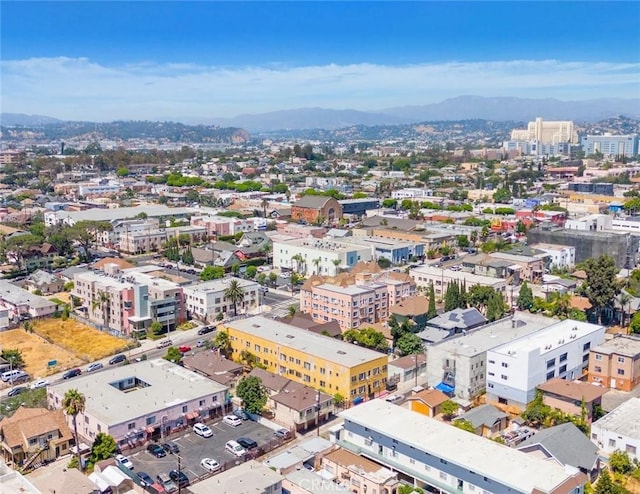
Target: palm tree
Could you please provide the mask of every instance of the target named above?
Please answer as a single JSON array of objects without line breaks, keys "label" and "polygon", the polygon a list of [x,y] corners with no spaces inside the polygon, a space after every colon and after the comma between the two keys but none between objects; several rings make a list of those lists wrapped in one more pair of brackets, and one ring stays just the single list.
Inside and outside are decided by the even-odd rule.
[{"label": "palm tree", "polygon": [[322,260],[320,257],[318,258],[313,259],[312,263],[314,264],[315,268],[315,274],[318,275],[320,274],[320,270],[319,267]]},{"label": "palm tree", "polygon": [[267,214],[267,207],[269,203],[269,202],[266,198],[264,199],[263,199],[261,203],[263,210],[263,218],[265,218],[266,220]]},{"label": "palm tree", "polygon": [[98,306],[102,312],[103,320],[103,325],[105,330],[109,331],[109,318],[111,298],[109,293],[105,291],[99,291],[97,296],[92,302],[92,311],[96,312],[95,311]]},{"label": "palm tree", "polygon": [[339,259],[335,259],[332,261],[335,267],[335,273],[336,277],[338,275],[340,270],[339,269],[339,265],[341,264],[341,260]]},{"label": "palm tree", "polygon": [[632,298],[627,292],[621,291],[617,298],[619,304],[622,310],[620,325],[624,328],[626,320],[626,315],[627,311],[625,311],[625,305],[630,304]]},{"label": "palm tree", "polygon": [[231,280],[226,290],[225,288],[224,294],[225,298],[229,299],[233,303],[234,311],[234,316],[237,316],[237,303],[244,301],[245,294],[244,290],[240,284],[238,280]]},{"label": "palm tree", "polygon": [[78,438],[77,421],[77,415],[84,412],[86,399],[85,396],[76,389],[69,389],[65,394],[62,402],[62,406],[65,414],[72,417],[74,432],[76,451],[78,462],[78,468],[82,471],[82,465],[80,451],[80,443]]},{"label": "palm tree", "polygon": [[289,306],[287,310],[288,316],[291,320],[294,317],[297,311],[297,310],[296,306],[292,305],[290,306]]},{"label": "palm tree", "polygon": [[292,261],[296,261],[296,272],[297,270],[299,274],[304,274],[305,269],[302,268],[305,268],[306,263],[304,259],[301,254],[297,254],[293,256],[292,257]]}]

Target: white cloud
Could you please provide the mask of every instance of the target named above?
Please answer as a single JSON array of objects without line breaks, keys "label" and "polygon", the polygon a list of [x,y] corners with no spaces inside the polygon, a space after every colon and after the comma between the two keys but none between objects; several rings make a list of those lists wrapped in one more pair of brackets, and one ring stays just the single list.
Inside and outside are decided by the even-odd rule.
[{"label": "white cloud", "polygon": [[372,110],[393,106],[431,103],[462,94],[489,96],[554,97],[564,99],[576,99],[600,97],[637,97],[637,82],[640,78],[640,63],[606,63],[514,60],[516,61],[456,62],[394,66],[366,64],[284,67],[220,67],[178,63],[160,64],[149,62],[110,67],[82,58],[59,57],[1,61],[3,111],[51,115],[59,118],[103,121],[116,119],[205,118],[305,107],[349,108]]}]

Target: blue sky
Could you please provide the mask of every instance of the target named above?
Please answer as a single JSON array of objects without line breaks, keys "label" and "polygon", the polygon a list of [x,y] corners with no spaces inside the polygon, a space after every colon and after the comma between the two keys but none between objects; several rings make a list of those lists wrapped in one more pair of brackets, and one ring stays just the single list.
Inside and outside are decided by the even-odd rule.
[{"label": "blue sky", "polygon": [[394,106],[432,103],[463,94],[580,99],[603,97],[640,97],[640,2],[276,2],[15,2],[1,2],[2,111],[43,114],[70,119],[163,118],[195,120],[302,107],[351,108],[373,111]]}]

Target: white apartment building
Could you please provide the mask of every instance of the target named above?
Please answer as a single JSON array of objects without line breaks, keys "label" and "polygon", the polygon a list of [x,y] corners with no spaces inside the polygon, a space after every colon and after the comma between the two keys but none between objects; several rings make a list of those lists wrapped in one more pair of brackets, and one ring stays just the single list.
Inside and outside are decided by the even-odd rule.
[{"label": "white apartment building", "polygon": [[[188,317],[194,318],[204,321],[214,321],[219,313],[233,315],[233,303],[225,297],[224,291],[228,288],[230,279],[225,278],[198,283],[183,287],[186,308]],[[244,314],[258,309],[262,302],[261,292],[259,284],[253,281],[237,278],[233,278],[240,286],[244,292],[244,300],[237,302],[237,308],[238,314]]]},{"label": "white apartment building", "polygon": [[439,268],[432,266],[424,265],[410,270],[409,274],[415,281],[417,286],[428,290],[433,283],[435,295],[437,299],[442,299],[450,283],[457,282],[466,284],[467,289],[475,285],[487,286],[493,288],[507,298],[510,295],[507,292],[507,284],[506,279],[477,275],[463,271],[455,271],[448,269]]},{"label": "white apartment building", "polygon": [[413,480],[413,485],[426,491],[450,494],[535,494],[581,494],[588,477],[576,468],[567,466],[516,450],[442,422],[380,399],[374,399],[341,412],[344,423],[330,430],[331,439],[343,448],[372,460]]},{"label": "white apartment building", "polygon": [[612,227],[612,217],[604,214],[591,214],[575,219],[568,219],[565,223],[565,229],[570,230],[587,231],[601,231],[610,230]]},{"label": "white apartment building", "polygon": [[373,247],[365,246],[327,239],[306,238],[308,239],[298,239],[273,241],[273,264],[275,268],[295,271],[302,274],[309,274],[336,275],[339,269],[348,269],[361,261],[371,261],[374,257]]},{"label": "white apartment building", "polygon": [[470,400],[485,391],[486,385],[487,352],[496,347],[520,337],[525,337],[543,328],[553,325],[557,321],[551,318],[524,312],[517,312],[514,316],[497,321],[464,333],[427,346],[427,384],[455,397]]},{"label": "white apartment building", "polygon": [[141,230],[126,232],[120,235],[120,239],[118,249],[123,252],[133,254],[138,254],[157,251],[162,248],[167,241],[167,234],[166,230]]},{"label": "white apartment building", "polygon": [[591,426],[591,440],[603,452],[610,454],[617,450],[625,451],[629,456],[631,460],[640,460],[640,422],[638,419],[640,416],[640,398],[636,397],[631,397],[609,413],[595,422]]},{"label": "white apartment building", "polygon": [[305,177],[305,186],[309,188],[313,188],[317,189],[326,190],[334,188],[338,188],[344,184],[344,178],[340,177],[312,177]]},{"label": "white apartment building", "polygon": [[536,387],[550,379],[557,377],[569,380],[580,379],[588,367],[590,349],[604,342],[606,327],[568,319],[547,327],[527,336],[520,337],[488,351],[486,368],[487,400],[518,407],[522,409],[535,398]]},{"label": "white apartment building", "polygon": [[108,246],[116,246],[120,243],[122,235],[129,233],[136,233],[153,231],[158,229],[159,223],[157,219],[145,220],[147,219],[131,219],[127,220],[117,220],[111,221],[112,226],[112,230],[98,233],[97,241],[102,244]]},{"label": "white apartment building", "polygon": [[575,265],[575,247],[563,245],[540,243],[529,246],[533,249],[541,250],[550,257],[550,268],[567,269],[572,269]]},{"label": "white apartment building", "polygon": [[528,123],[527,129],[514,129],[511,133],[511,140],[516,141],[537,141],[543,144],[578,143],[578,135],[576,130],[572,121],[545,121],[539,116],[535,121]]},{"label": "white apartment building", "polygon": [[433,189],[421,188],[405,188],[401,189],[392,191],[392,198],[397,200],[410,199],[434,199],[439,200],[442,198],[433,198]]}]

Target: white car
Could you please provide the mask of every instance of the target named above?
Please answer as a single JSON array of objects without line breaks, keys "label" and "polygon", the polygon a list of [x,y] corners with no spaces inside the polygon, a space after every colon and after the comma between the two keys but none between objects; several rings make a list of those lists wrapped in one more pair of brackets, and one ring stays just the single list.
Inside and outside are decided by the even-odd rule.
[{"label": "white car", "polygon": [[49,381],[45,379],[40,379],[36,381],[35,381],[30,385],[30,389],[34,390],[37,389],[46,387],[49,383]]},{"label": "white car", "polygon": [[214,472],[220,469],[221,465],[215,460],[211,458],[205,458],[201,460],[200,465],[206,470],[210,472]]},{"label": "white car", "polygon": [[98,370],[103,369],[104,365],[102,363],[98,362],[90,364],[86,369],[85,372],[93,372]]},{"label": "white car", "polygon": [[193,429],[196,434],[201,436],[205,438],[209,438],[213,436],[213,433],[211,429],[206,425],[202,423],[198,423],[194,424]]},{"label": "white car", "polygon": [[239,426],[242,424],[242,420],[238,417],[234,415],[227,415],[223,417],[223,422],[229,425],[234,427]]},{"label": "white car", "polygon": [[225,449],[232,454],[237,457],[241,457],[245,455],[246,451],[238,442],[231,440],[225,444]]},{"label": "white car", "polygon": [[116,461],[125,467],[133,471],[134,467],[134,466],[132,462],[131,462],[129,458],[121,454],[118,454],[115,458]]}]

